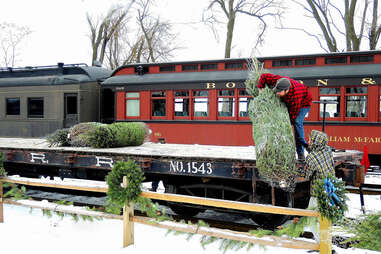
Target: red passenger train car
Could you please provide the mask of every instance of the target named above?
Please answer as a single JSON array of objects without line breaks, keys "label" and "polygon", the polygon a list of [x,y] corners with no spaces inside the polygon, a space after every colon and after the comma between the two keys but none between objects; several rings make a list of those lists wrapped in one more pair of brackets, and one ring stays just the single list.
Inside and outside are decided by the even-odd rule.
[{"label": "red passenger train car", "polygon": [[[248,59],[233,59],[137,64],[124,65],[115,70],[111,76],[102,83],[102,118],[104,122],[117,121],[142,121],[148,124],[152,131],[151,140],[157,142],[192,144],[246,146],[253,145],[251,121],[248,116],[248,107],[251,97],[246,93],[245,84],[249,74],[247,63]],[[312,129],[322,129],[323,116],[325,120],[325,131],[330,136],[329,144],[337,149],[351,149],[362,150],[367,146],[372,161],[381,157],[381,51],[361,51],[355,52],[299,55],[293,56],[263,57],[258,59],[269,72],[276,74],[286,76],[299,80],[308,86],[315,102],[322,101],[329,101],[325,111],[322,103],[313,103],[305,122],[306,137]]]}]

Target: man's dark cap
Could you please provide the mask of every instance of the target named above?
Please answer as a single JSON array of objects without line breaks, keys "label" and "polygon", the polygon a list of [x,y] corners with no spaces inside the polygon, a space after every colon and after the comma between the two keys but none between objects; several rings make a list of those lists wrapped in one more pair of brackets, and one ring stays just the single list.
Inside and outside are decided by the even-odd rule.
[{"label": "man's dark cap", "polygon": [[277,92],[281,92],[281,91],[289,89],[291,84],[289,79],[285,78],[280,78],[277,82],[273,90],[277,93]]}]

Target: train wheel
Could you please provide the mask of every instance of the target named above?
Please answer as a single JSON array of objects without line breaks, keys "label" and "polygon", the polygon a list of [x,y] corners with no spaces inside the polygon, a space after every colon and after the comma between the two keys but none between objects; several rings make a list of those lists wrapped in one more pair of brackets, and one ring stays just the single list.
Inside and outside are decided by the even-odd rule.
[{"label": "train wheel", "polygon": [[[205,209],[193,207],[194,206],[189,206],[185,204],[174,203],[172,202],[168,202],[168,205],[176,214],[188,217],[192,217],[196,216],[200,213],[204,212],[206,210]],[[172,185],[165,185],[165,192],[168,193],[177,194],[190,195],[183,189],[175,187],[177,186]]]},{"label": "train wheel", "polygon": [[[264,213],[251,213],[251,219],[262,228],[273,230],[273,229],[287,221],[291,217],[288,215],[284,215]],[[280,189],[275,189],[276,202],[275,204],[276,206],[293,207],[293,198],[292,193],[284,191]],[[271,191],[270,194],[263,195],[257,196],[257,202],[261,204],[271,204]]]}]

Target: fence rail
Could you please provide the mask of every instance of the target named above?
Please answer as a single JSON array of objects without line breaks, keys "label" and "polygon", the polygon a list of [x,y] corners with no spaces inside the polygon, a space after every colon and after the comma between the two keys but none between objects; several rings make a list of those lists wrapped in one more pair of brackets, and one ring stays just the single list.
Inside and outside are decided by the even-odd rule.
[{"label": "fence rail", "polygon": [[[185,232],[211,236],[265,245],[297,249],[318,250],[323,254],[330,254],[332,249],[332,224],[326,219],[321,217],[317,211],[258,204],[196,197],[143,191],[141,196],[153,199],[174,202],[186,203],[207,206],[247,211],[289,215],[318,217],[320,221],[320,243],[315,243],[308,241],[291,239],[284,237],[268,236],[264,238],[255,237],[246,233],[220,229],[188,225],[172,222],[156,222],[144,217],[134,216],[134,204],[125,204],[123,211],[123,246],[125,247],[134,243],[134,222],[153,226]],[[107,192],[107,185],[103,182],[82,180],[66,182],[54,181],[17,177],[4,177],[0,179],[0,223],[4,221],[3,207],[3,203],[10,203],[18,205],[31,206],[38,208],[42,208],[35,204],[22,203],[18,202],[11,202],[3,199],[3,182],[34,186],[65,189],[77,190],[93,192]],[[70,209],[57,205],[50,208],[52,210],[71,213]],[[126,186],[126,181],[124,178],[124,183]],[[119,219],[121,216],[114,217]]]}]

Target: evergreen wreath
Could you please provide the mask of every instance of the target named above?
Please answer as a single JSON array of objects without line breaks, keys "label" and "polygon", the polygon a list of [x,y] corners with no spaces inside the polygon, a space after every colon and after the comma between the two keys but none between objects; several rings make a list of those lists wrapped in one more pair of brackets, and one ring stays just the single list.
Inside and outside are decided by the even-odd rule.
[{"label": "evergreen wreath", "polygon": [[[347,199],[346,195],[347,191],[345,189],[345,183],[339,179],[332,175],[329,175],[324,178],[320,178],[314,181],[313,194],[317,199],[318,203],[318,209],[322,216],[328,219],[333,223],[340,221],[344,217],[344,212],[348,210],[348,207],[346,203]],[[327,187],[327,184],[331,183],[330,187]]]},{"label": "evergreen wreath", "polygon": [[[107,194],[109,200],[114,204],[121,207],[126,203],[134,202],[135,203],[141,193],[141,184],[144,179],[143,173],[140,167],[132,159],[127,161],[118,161],[113,167],[111,172],[107,175],[106,180],[109,188]],[[122,187],[123,176],[127,176],[127,181],[128,183],[126,188]]]}]

